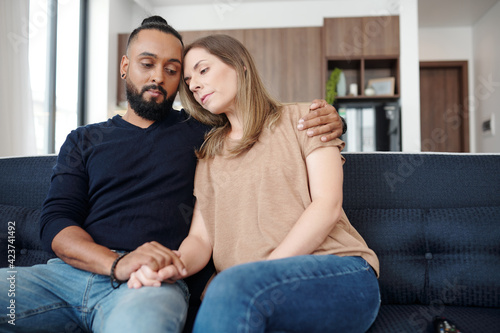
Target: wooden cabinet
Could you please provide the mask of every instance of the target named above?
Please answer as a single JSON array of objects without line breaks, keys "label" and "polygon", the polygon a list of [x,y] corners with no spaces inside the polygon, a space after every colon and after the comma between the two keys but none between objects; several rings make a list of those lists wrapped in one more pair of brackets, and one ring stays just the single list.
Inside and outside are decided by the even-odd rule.
[{"label": "wooden cabinet", "polygon": [[[324,82],[323,89],[325,91],[326,83],[335,67],[341,69],[345,75],[348,95],[335,98],[340,101],[359,100],[374,100],[391,98],[396,99],[400,97],[399,72],[399,16],[375,16],[373,17],[335,18],[325,18],[324,23],[323,42],[325,46],[323,65]],[[371,81],[385,78],[394,78],[394,87],[389,94],[378,94],[374,96],[365,96],[365,90]],[[357,96],[349,95],[349,86],[353,83],[357,85]]]},{"label": "wooden cabinet", "polygon": [[361,57],[363,54],[363,48],[364,40],[361,28],[362,24],[362,18],[326,18],[324,21],[324,34],[325,56],[328,57],[334,57],[348,59],[355,57]]},{"label": "wooden cabinet", "polygon": [[321,63],[322,55],[322,48],[321,27],[307,27],[305,28],[283,28],[261,29],[196,31],[180,32],[186,45],[198,38],[210,34],[221,33],[230,35],[242,42],[252,55],[254,59],[261,78],[269,92],[281,102],[308,102],[323,96],[322,89],[322,67]]},{"label": "wooden cabinet", "polygon": [[286,74],[282,72],[283,68],[282,64],[285,53],[283,49],[283,29],[249,29],[245,31],[243,43],[253,57],[258,71],[263,82],[270,94],[279,100],[284,101],[293,101],[282,88],[285,84],[285,80]]},{"label": "wooden cabinet", "polygon": [[399,56],[399,16],[375,16],[373,17],[335,18],[324,18],[324,34],[325,56],[330,57],[349,59],[370,56]]},{"label": "wooden cabinet", "polygon": [[282,83],[281,89],[286,99],[283,101],[310,102],[314,99],[322,98],[323,94],[321,79],[322,63],[321,65],[322,53],[322,49],[321,28],[291,28],[287,29],[283,29],[283,49],[278,55],[282,73],[281,75]]},{"label": "wooden cabinet", "polygon": [[118,48],[117,65],[118,69],[117,82],[117,93],[116,97],[117,99],[116,105],[123,109],[127,107],[126,90],[126,81],[121,78],[120,73],[120,66],[122,57],[126,54],[126,50],[129,34],[118,34]]},{"label": "wooden cabinet", "polygon": [[[261,78],[269,92],[281,102],[309,102],[323,96],[322,71],[322,27],[307,27],[305,28],[242,29],[230,30],[180,31],[186,46],[198,38],[212,34],[227,34],[241,41],[253,56]],[[119,105],[126,104],[125,88],[124,81],[118,78],[117,100]],[[119,34],[119,57],[124,54],[128,34]]]},{"label": "wooden cabinet", "polygon": [[400,55],[399,16],[376,16],[374,17],[362,17],[362,24],[364,40],[363,47],[363,57],[378,56],[395,57]]}]

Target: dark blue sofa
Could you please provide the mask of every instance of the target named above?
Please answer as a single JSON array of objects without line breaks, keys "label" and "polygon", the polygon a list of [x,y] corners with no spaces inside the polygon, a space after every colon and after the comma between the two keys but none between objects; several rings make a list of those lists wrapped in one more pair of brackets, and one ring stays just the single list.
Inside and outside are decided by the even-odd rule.
[{"label": "dark blue sofa", "polygon": [[[500,332],[500,154],[438,154],[428,153],[416,154],[394,153],[345,153],[346,161],[344,168],[344,208],[352,223],[378,255],[381,263],[380,283],[382,300],[382,306],[376,321],[369,331],[388,333],[433,332],[433,319],[437,316],[449,318],[463,333],[484,332]],[[56,156],[0,158],[0,268],[9,265],[7,252],[8,222],[15,221],[15,266],[25,266],[44,262],[53,255],[43,251],[39,243],[37,226],[40,207],[48,189],[52,167],[55,163]],[[200,284],[192,283],[193,289],[202,289]],[[194,314],[191,310],[190,324]]]}]

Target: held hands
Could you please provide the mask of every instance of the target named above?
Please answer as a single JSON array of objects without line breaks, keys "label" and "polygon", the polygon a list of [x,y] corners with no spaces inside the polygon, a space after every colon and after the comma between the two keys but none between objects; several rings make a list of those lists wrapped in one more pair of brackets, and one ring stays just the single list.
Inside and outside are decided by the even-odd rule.
[{"label": "held hands", "polygon": [[324,100],[315,99],[310,106],[310,112],[301,119],[299,121],[297,128],[300,130],[304,130],[308,129],[307,134],[309,136],[313,136],[322,135],[321,140],[325,142],[333,140],[341,136],[343,131],[343,123],[342,119],[338,114],[335,108]]},{"label": "held hands", "polygon": [[[150,286],[157,287],[161,286],[162,282],[170,283],[174,283],[178,280],[184,278],[187,274],[186,270],[179,271],[178,267],[173,264],[171,264],[157,271],[153,271],[149,266],[144,265],[139,269],[131,274],[129,281],[127,283],[128,287],[131,288],[137,289],[143,286]],[[177,251],[172,251],[176,254],[180,257],[180,253]]]},{"label": "held hands", "polygon": [[180,258],[180,253],[169,249],[156,242],[150,242],[142,245],[135,250],[131,252],[120,261],[115,268],[115,274],[116,278],[123,281],[128,280],[127,284],[129,288],[139,288],[142,286],[160,286],[162,281],[170,282],[167,279],[174,281],[183,277],[187,274],[185,267]]}]

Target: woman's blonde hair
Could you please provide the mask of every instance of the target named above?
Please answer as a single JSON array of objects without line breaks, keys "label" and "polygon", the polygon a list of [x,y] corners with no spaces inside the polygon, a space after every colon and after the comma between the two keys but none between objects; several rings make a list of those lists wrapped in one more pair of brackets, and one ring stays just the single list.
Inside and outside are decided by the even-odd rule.
[{"label": "woman's blonde hair", "polygon": [[[237,83],[236,108],[241,111],[240,115],[243,125],[243,136],[239,143],[229,151],[231,155],[235,156],[251,148],[256,141],[266,125],[272,126],[278,119],[282,105],[269,94],[262,83],[251,55],[245,47],[236,39],[227,35],[211,35],[199,39],[184,48],[183,57],[193,48],[202,48],[236,70],[237,76]],[[192,117],[205,124],[214,127],[207,135],[197,154],[200,159],[213,157],[221,152],[225,139],[231,128],[229,121],[225,114],[217,115],[213,114],[198,104],[194,98],[187,84],[182,80],[180,87],[180,94],[182,105]]]}]

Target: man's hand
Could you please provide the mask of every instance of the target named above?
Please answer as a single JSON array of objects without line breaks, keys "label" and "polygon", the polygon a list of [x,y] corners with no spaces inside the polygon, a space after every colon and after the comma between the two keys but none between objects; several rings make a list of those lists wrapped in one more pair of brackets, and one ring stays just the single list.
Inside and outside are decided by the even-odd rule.
[{"label": "man's hand", "polygon": [[[70,265],[79,269],[102,275],[109,275],[113,261],[117,258],[118,254],[105,247],[95,243],[91,236],[84,230],[76,225],[65,228],[56,235],[52,243],[52,248],[56,255]],[[142,245],[122,258],[117,264],[114,271],[114,275],[118,280],[123,281],[129,280],[138,270],[144,267],[144,275],[140,275],[139,278],[152,284],[159,285],[152,280],[161,281],[164,280],[156,275],[163,268],[171,266],[176,271],[178,275],[184,277],[187,273],[184,264],[179,258],[180,254],[176,251],[171,250],[158,243],[153,241]]]},{"label": "man's hand", "polygon": [[115,269],[115,277],[119,280],[129,280],[128,286],[132,288],[137,288],[142,285],[155,286],[159,286],[163,279],[158,275],[158,271],[165,267],[172,266],[178,274],[183,275],[187,273],[184,266],[177,253],[167,248],[156,242],[151,242],[142,245],[135,250],[131,252],[121,260],[120,260]]},{"label": "man's hand", "polygon": [[[137,271],[132,273],[127,283],[129,288],[137,289],[143,286],[150,286],[157,287],[161,286],[162,282],[170,283],[174,283],[178,280],[183,278],[187,275],[185,270],[181,272],[178,269],[175,265],[172,264],[162,268],[157,272],[152,270],[147,266],[143,266]],[[180,254],[176,251],[173,252],[180,256]]]},{"label": "man's hand", "polygon": [[310,112],[301,119],[299,120],[298,129],[301,130],[308,130],[306,135],[313,136],[322,135],[321,140],[325,142],[333,140],[341,136],[343,131],[343,123],[335,108],[324,100],[315,99],[310,106]]}]

